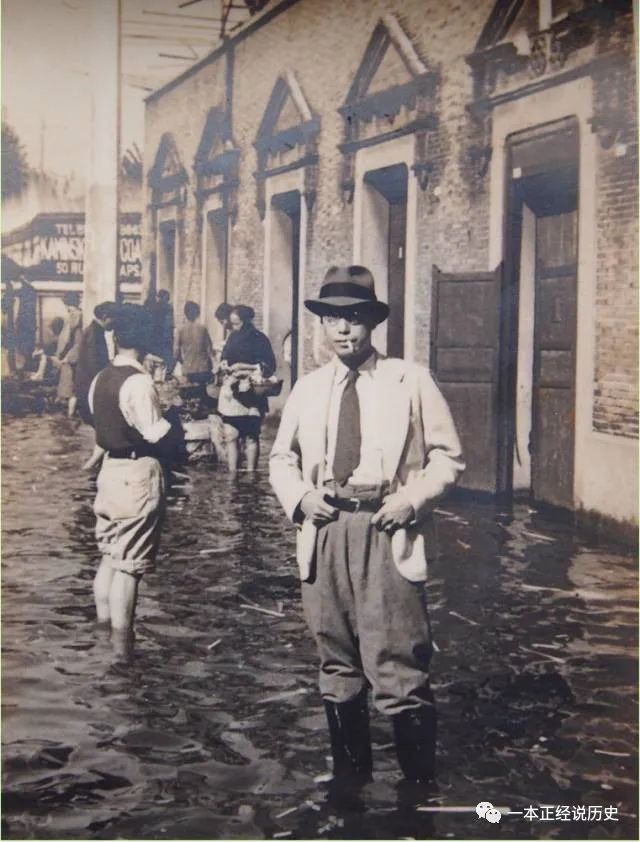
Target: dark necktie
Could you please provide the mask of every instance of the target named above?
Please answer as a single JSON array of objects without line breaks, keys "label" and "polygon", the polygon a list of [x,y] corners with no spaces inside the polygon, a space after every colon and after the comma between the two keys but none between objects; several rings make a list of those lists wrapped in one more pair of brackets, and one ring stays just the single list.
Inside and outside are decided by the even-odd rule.
[{"label": "dark necktie", "polygon": [[359,375],[357,371],[350,370],[347,375],[344,389],[342,394],[337,429],[336,444],[333,465],[333,475],[336,482],[342,484],[347,481],[359,464],[360,458],[361,437],[359,400],[356,388],[356,381]]}]

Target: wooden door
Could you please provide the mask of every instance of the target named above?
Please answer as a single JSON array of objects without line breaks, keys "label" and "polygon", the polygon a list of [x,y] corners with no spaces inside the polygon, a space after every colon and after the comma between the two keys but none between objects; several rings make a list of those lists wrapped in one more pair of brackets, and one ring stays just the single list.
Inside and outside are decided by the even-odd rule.
[{"label": "wooden door", "polygon": [[433,266],[433,288],[431,350],[431,368],[450,406],[461,441],[467,467],[459,485],[465,488],[495,493],[500,491],[498,475],[498,382],[500,366],[500,317],[502,270],[501,264],[493,273],[446,274]]},{"label": "wooden door", "polygon": [[388,263],[388,301],[390,308],[387,331],[387,355],[393,357],[404,357],[405,284],[405,250],[407,205],[405,194],[394,203],[389,205],[389,240]]},{"label": "wooden door", "polygon": [[565,508],[573,507],[575,404],[575,363],[577,292],[577,210],[537,218],[536,226],[536,305],[534,337],[533,404],[533,421],[531,439],[531,474],[532,498]]}]

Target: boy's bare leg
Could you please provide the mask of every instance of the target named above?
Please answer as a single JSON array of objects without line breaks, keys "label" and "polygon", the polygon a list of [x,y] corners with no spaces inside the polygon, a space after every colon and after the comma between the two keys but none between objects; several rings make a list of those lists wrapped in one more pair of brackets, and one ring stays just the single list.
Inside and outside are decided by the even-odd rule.
[{"label": "boy's bare leg", "polygon": [[227,458],[229,470],[232,473],[236,473],[238,468],[239,454],[239,442],[238,438],[236,438],[227,442]]},{"label": "boy's bare leg", "polygon": [[109,600],[112,629],[123,631],[132,629],[138,592],[139,576],[134,575],[115,570],[112,580],[109,595]]},{"label": "boy's bare leg", "polygon": [[40,351],[39,356],[38,368],[35,373],[31,374],[31,380],[39,382],[43,380],[45,375],[48,356]]},{"label": "boy's bare leg", "polygon": [[73,418],[75,414],[77,405],[77,397],[73,395],[70,399],[69,397],[67,414],[69,418]]},{"label": "boy's bare leg", "polygon": [[257,438],[247,436],[245,440],[245,446],[247,465],[247,471],[254,472],[257,468],[258,459],[259,455],[259,442]]},{"label": "boy's bare leg", "polygon": [[103,558],[100,564],[93,583],[94,598],[96,606],[97,620],[100,623],[108,623],[111,618],[109,595],[113,578],[115,572],[109,563],[108,559]]},{"label": "boy's bare leg", "polygon": [[133,649],[135,638],[135,632],[131,629],[112,629],[111,636],[111,643],[114,656],[119,661],[129,662],[133,654]]}]

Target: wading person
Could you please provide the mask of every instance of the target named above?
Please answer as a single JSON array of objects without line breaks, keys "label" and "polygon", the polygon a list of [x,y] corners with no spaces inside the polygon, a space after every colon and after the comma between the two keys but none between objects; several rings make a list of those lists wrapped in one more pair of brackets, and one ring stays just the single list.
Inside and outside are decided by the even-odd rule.
[{"label": "wading person", "polygon": [[77,404],[77,399],[75,389],[75,374],[78,356],[78,350],[82,333],[82,314],[80,308],[80,295],[76,292],[68,292],[63,295],[63,302],[66,306],[67,312],[63,328],[58,338],[56,355],[60,370],[57,391],[58,400],[67,401],[67,414],[70,418],[74,416]]},{"label": "wading person", "polygon": [[268,378],[275,373],[276,361],[269,338],[253,325],[254,310],[246,305],[237,305],[231,308],[229,316],[230,333],[223,348],[221,369],[225,375],[219,399],[218,410],[223,419],[226,429],[228,466],[231,472],[235,472],[238,467],[241,441],[245,444],[247,471],[256,471],[259,455],[259,438],[262,420],[268,409],[268,397],[254,392],[251,382],[253,376]]},{"label": "wading person", "polygon": [[270,459],[270,481],[289,518],[299,526],[297,551],[305,615],[320,655],[320,689],[325,704],[332,750],[334,784],[361,783],[371,778],[372,766],[367,695],[371,685],[375,707],[392,719],[398,759],[406,780],[426,783],[434,777],[436,716],[429,680],[431,641],[422,582],[426,579],[426,556],[433,552],[431,513],[438,500],[455,483],[464,466],[457,434],[446,402],[425,367],[404,360],[384,358],[372,345],[372,329],[388,317],[389,307],[376,299],[372,274],[361,266],[329,269],[317,300],[307,300],[304,306],[320,317],[334,356],[329,363],[298,380],[287,402]]},{"label": "wading person", "polygon": [[214,354],[212,342],[206,326],[197,321],[200,314],[200,307],[195,301],[186,301],[184,308],[184,313],[186,321],[180,328],[177,334],[175,351],[174,356],[177,362],[181,362],[183,375],[190,384],[202,386],[200,397],[204,397],[206,383],[210,379]]},{"label": "wading person", "polygon": [[140,362],[152,340],[148,312],[136,305],[123,305],[116,310],[114,330],[117,353],[112,362],[96,376],[89,390],[89,404],[94,420],[97,445],[105,451],[101,469],[97,479],[97,494],[94,506],[96,518],[96,536],[102,559],[94,581],[94,592],[98,622],[110,622],[116,651],[127,644],[132,630],[139,583],[143,574],[153,568],[158,544],[164,507],[165,483],[160,457],[171,441],[171,425],[162,415],[158,398],[151,378],[144,370]]}]

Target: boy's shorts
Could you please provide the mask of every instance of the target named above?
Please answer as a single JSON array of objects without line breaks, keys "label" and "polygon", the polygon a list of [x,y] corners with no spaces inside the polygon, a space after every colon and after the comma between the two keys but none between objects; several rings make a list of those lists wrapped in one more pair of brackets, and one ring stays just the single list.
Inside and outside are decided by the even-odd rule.
[{"label": "boy's shorts", "polygon": [[99,548],[104,558],[108,559],[113,569],[139,576],[153,569],[159,541],[164,507],[165,484],[162,466],[154,457],[143,457],[136,459],[113,459],[105,455],[97,481],[97,494],[94,505],[94,512],[96,516],[96,537]]}]

